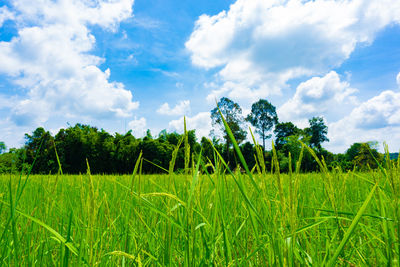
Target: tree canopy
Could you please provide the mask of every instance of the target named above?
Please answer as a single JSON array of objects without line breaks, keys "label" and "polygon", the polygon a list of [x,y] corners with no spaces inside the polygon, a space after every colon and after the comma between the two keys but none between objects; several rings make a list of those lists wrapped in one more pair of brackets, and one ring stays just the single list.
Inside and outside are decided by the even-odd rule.
[{"label": "tree canopy", "polygon": [[275,106],[266,100],[261,99],[257,102],[252,104],[251,113],[246,117],[246,121],[250,122],[256,129],[255,133],[257,133],[261,136],[263,143],[263,147],[265,151],[265,140],[271,138],[272,135],[268,133],[274,125],[278,123],[278,119]]},{"label": "tree canopy", "polygon": [[378,167],[377,161],[381,161],[383,157],[377,150],[377,142],[365,142],[363,143],[354,143],[346,152],[346,156],[348,161],[352,163],[352,165],[362,170],[366,170],[369,168],[373,169]]},{"label": "tree canopy", "polygon": [[293,136],[299,135],[302,131],[296,126],[291,122],[280,122],[282,123],[277,123],[275,126],[274,132],[275,136],[275,145],[277,149],[281,149],[285,143],[286,144],[288,141],[288,137]]},{"label": "tree canopy", "polygon": [[325,124],[323,118],[321,117],[313,117],[313,118],[309,120],[309,123],[310,127],[305,129],[305,133],[309,135],[311,137],[310,140],[310,146],[317,149],[321,152],[321,144],[326,141],[329,141],[328,137],[327,139],[328,128]]},{"label": "tree canopy", "polygon": [[221,130],[224,134],[223,138],[225,139],[226,149],[226,154],[229,161],[229,150],[231,143],[230,138],[225,128],[221,117],[218,110],[220,110],[226,121],[234,136],[236,140],[239,144],[245,140],[247,134],[245,130],[243,130],[242,126],[243,120],[241,107],[239,105],[228,98],[222,97],[215,108],[211,110],[211,117],[213,126],[219,126]]}]

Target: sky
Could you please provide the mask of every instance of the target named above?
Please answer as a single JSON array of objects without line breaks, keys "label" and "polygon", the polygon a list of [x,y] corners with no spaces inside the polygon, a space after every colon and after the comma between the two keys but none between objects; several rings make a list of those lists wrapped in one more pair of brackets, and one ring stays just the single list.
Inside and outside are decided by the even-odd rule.
[{"label": "sky", "polygon": [[308,119],[322,115],[328,128],[329,142],[322,145],[334,153],[343,153],[355,142],[378,141],[382,150],[385,141],[391,152],[398,152],[400,148],[400,0],[312,0],[201,0],[0,0],[0,139],[9,147],[21,147],[24,143],[24,135],[41,126],[55,134],[59,129],[82,123],[102,128],[112,133],[131,130],[135,136],[142,137],[149,128],[155,137],[162,130],[183,132],[183,115],[187,118],[188,128],[195,129],[198,138],[209,135],[211,128],[210,111],[221,97],[225,96],[240,104],[244,116],[250,112],[251,104],[261,99],[266,99],[276,106],[280,122],[291,121],[301,128],[308,127]]}]

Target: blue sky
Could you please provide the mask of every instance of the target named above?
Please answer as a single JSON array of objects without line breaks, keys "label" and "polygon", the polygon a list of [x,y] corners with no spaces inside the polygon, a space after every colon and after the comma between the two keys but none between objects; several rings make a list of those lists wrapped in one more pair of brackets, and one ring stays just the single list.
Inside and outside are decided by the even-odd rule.
[{"label": "blue sky", "polygon": [[0,141],[4,141],[9,148],[23,145],[23,136],[40,125],[54,132],[79,122],[90,124],[111,132],[133,131],[135,135],[142,136],[148,128],[156,136],[162,129],[181,132],[183,127],[183,116],[187,115],[189,128],[195,128],[198,136],[207,135],[211,128],[209,113],[220,97],[227,96],[240,104],[245,114],[249,112],[252,103],[261,98],[267,99],[276,106],[281,121],[292,121],[300,127],[306,127],[308,119],[314,116],[323,116],[327,122],[330,142],[323,145],[333,152],[344,152],[353,142],[374,140],[388,143],[391,151],[399,151],[400,145],[400,116],[400,2],[396,0],[369,1],[365,0],[349,0],[345,1],[323,0],[308,1],[300,0],[233,0],[229,1],[115,0],[84,1],[80,0],[12,0],[0,2]]}]

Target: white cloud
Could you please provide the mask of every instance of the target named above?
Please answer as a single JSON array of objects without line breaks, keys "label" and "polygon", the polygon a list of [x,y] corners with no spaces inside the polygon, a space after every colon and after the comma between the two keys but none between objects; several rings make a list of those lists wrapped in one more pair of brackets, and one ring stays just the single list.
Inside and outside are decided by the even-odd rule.
[{"label": "white cloud", "polygon": [[[196,131],[196,135],[199,139],[203,136],[207,137],[207,135],[208,137],[211,129],[212,129],[210,113],[208,112],[201,112],[191,117],[186,117],[187,128],[188,130],[195,129]],[[184,131],[184,117],[178,118],[180,119],[170,121],[169,123],[169,127],[171,131],[175,131],[182,132]]]},{"label": "white cloud", "polygon": [[105,60],[90,54],[95,44],[95,39],[87,26],[95,24],[107,30],[116,30],[120,21],[132,16],[132,8],[133,0],[107,1],[97,1],[92,3],[87,1],[60,1],[40,0],[36,1],[16,0],[12,4],[18,15],[14,18],[19,26],[18,35],[8,42],[0,42],[0,72],[9,76],[26,92],[25,98],[20,100],[12,110],[11,119],[17,124],[21,125],[42,123],[55,116],[67,118],[79,117],[100,118],[126,117],[132,115],[132,111],[138,107],[138,102],[132,102],[132,93],[120,83],[109,81],[110,70],[103,71],[98,67]]},{"label": "white cloud", "polygon": [[380,143],[387,142],[392,152],[400,149],[400,139],[392,138],[400,133],[400,92],[390,91],[385,91],[360,104],[355,95],[356,90],[351,87],[349,83],[345,81],[341,81],[337,73],[332,71],[323,77],[315,77],[299,85],[294,96],[278,109],[278,115],[282,121],[293,121],[300,127],[308,127],[307,119],[313,116],[323,116],[328,119],[328,137],[331,141],[323,144],[327,149],[336,153],[343,153],[355,142],[379,141]]},{"label": "white cloud", "polygon": [[147,130],[146,127],[147,123],[145,118],[143,117],[142,117],[138,119],[135,116],[135,119],[129,122],[128,125],[129,127],[132,131],[134,136],[139,137],[141,137],[145,135]]},{"label": "white cloud", "polygon": [[390,126],[400,126],[400,92],[385,91],[363,103],[352,111],[350,117],[356,127],[362,129],[379,129]]},{"label": "white cloud", "polygon": [[353,142],[361,142],[372,141],[387,142],[391,151],[398,151],[400,148],[400,140],[395,136],[399,136],[400,132],[400,92],[389,91],[385,91],[361,104],[352,110],[352,112],[343,118],[336,122],[329,124],[329,128],[328,135],[331,141],[327,146],[329,150],[344,152]]},{"label": "white cloud", "polygon": [[[306,75],[320,75],[341,64],[349,57],[359,43],[369,44],[374,40],[376,33],[392,23],[400,23],[400,2],[396,0],[384,0],[380,1],[360,0],[337,1],[329,0],[306,1],[298,0],[278,1],[252,0],[254,1],[238,0],[227,11],[223,11],[214,16],[203,15],[196,21],[194,30],[186,44],[186,48],[190,51],[193,64],[207,69],[217,67],[223,68],[217,74],[218,87],[223,88],[225,94],[231,94],[231,96],[252,98],[263,97],[279,92],[281,88],[285,88],[288,80]],[[213,91],[211,97],[222,91]]]},{"label": "white cloud", "polygon": [[183,115],[188,112],[190,111],[190,101],[188,100],[182,100],[184,101],[180,101],[174,108],[170,108],[169,104],[167,103],[162,104],[158,110],[157,109],[157,113],[164,115]]},{"label": "white cloud", "polygon": [[2,26],[5,21],[12,19],[14,19],[14,13],[9,10],[7,6],[4,6],[0,7],[0,27]]},{"label": "white cloud", "polygon": [[302,83],[297,87],[296,92],[292,98],[290,99],[278,109],[279,118],[283,121],[295,121],[307,119],[315,116],[319,116],[323,115],[332,119],[336,120],[346,115],[346,110],[348,113],[357,102],[355,97],[353,94],[358,90],[351,88],[349,83],[345,81],[341,81],[339,76],[334,70],[322,77],[314,77]]},{"label": "white cloud", "polygon": [[20,12],[21,14],[19,19],[25,21],[38,25],[54,24],[61,25],[70,25],[76,28],[79,24],[88,25],[97,25],[110,30],[116,30],[116,29],[121,21],[130,18],[132,15],[132,10],[133,0],[114,0],[110,1],[106,0],[91,1],[79,0],[70,1],[64,0],[59,0],[55,1],[49,0],[38,0],[34,1],[28,0],[15,0],[12,4],[14,8]]}]

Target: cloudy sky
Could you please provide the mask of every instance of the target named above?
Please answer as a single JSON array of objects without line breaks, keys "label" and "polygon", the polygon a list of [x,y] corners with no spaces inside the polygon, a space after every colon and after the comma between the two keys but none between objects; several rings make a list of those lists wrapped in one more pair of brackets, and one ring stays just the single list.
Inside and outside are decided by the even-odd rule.
[{"label": "cloudy sky", "polygon": [[334,152],[343,152],[355,141],[387,141],[392,152],[400,150],[400,1],[396,0],[236,0],[34,0],[1,0],[0,5],[0,141],[4,141],[8,147],[20,147],[24,141],[24,135],[41,125],[54,133],[77,122],[89,124],[113,132],[133,131],[136,136],[142,136],[148,128],[156,136],[162,129],[181,132],[183,127],[183,115],[187,115],[189,127],[195,129],[198,136],[210,134],[210,110],[215,107],[215,100],[225,96],[239,103],[245,112],[249,112],[252,103],[261,98],[267,99],[277,108],[280,121],[292,121],[300,127],[305,127],[309,118],[323,115],[329,128],[328,136],[331,141],[323,146]]}]

